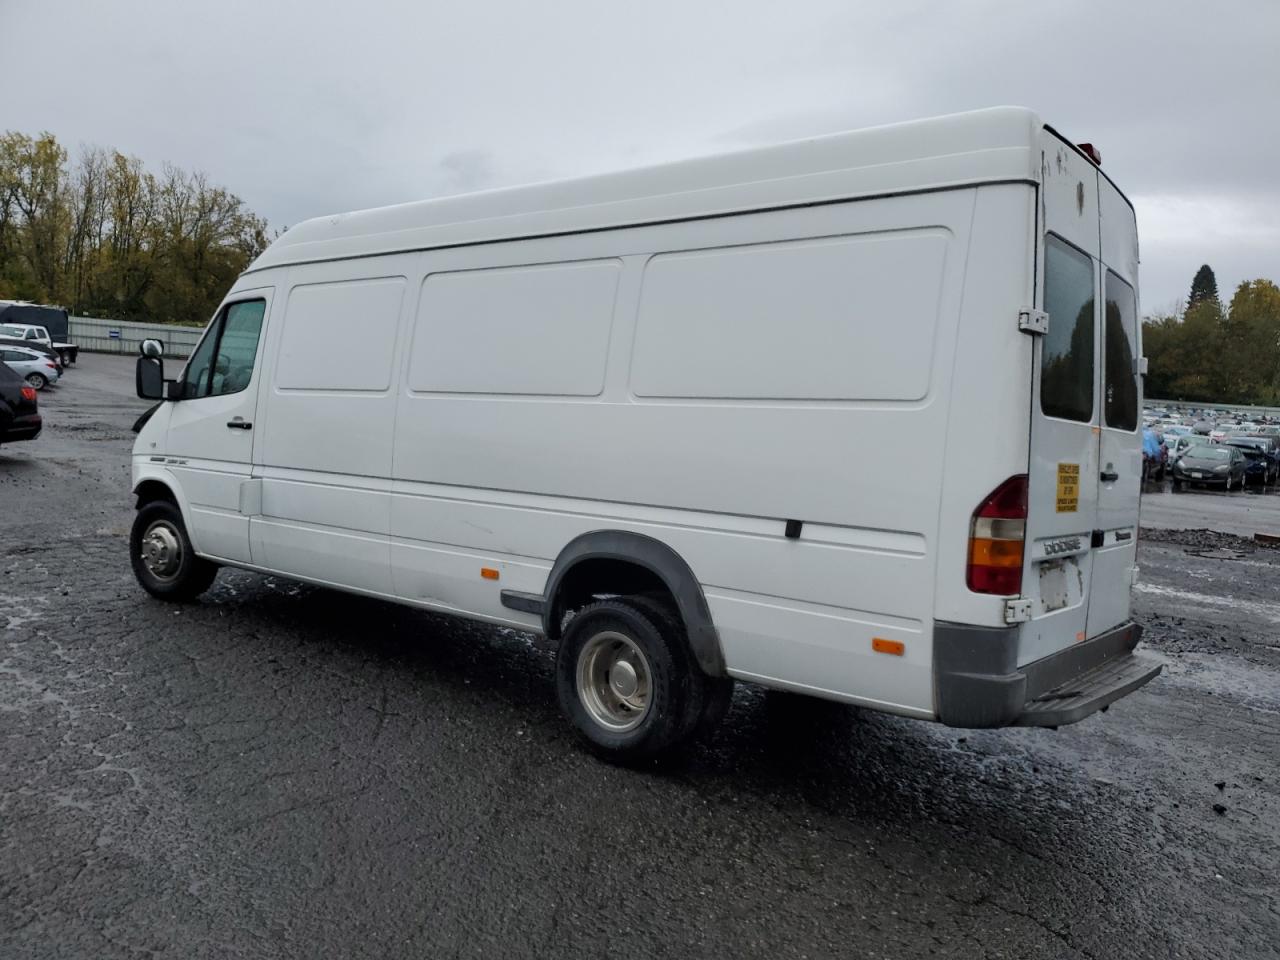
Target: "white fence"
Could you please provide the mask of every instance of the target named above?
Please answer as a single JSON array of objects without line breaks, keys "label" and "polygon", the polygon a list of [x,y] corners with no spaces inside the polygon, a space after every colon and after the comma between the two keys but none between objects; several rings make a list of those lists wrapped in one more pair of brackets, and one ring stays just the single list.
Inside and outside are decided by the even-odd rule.
[{"label": "white fence", "polygon": [[86,351],[137,355],[142,340],[152,338],[163,341],[165,357],[185,358],[193,351],[203,332],[203,327],[118,321],[73,316],[69,318],[69,340]]}]

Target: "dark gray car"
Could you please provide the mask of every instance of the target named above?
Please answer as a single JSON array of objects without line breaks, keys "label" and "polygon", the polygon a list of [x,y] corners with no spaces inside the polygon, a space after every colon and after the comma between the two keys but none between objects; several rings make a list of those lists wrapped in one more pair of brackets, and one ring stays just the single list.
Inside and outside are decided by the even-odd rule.
[{"label": "dark gray car", "polygon": [[1192,446],[1174,462],[1172,473],[1174,490],[1182,489],[1187,484],[1199,486],[1221,486],[1228,491],[1244,487],[1246,460],[1241,450],[1228,445],[1203,443]]}]

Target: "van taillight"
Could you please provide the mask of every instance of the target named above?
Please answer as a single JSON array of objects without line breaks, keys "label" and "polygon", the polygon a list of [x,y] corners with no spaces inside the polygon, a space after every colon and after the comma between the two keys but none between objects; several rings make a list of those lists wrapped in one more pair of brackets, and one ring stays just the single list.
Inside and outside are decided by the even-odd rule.
[{"label": "van taillight", "polygon": [[982,593],[1004,595],[1018,595],[1021,591],[1027,503],[1027,475],[1011,476],[982,501],[974,513],[971,522],[967,570],[967,583],[970,590]]}]

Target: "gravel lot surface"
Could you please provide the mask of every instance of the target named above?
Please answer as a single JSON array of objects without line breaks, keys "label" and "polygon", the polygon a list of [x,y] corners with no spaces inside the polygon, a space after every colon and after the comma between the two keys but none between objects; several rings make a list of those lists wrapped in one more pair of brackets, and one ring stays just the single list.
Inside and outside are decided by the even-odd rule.
[{"label": "gravel lot surface", "polygon": [[[740,687],[724,731],[677,763],[648,773],[611,768],[580,751],[555,709],[551,656],[529,637],[258,575],[226,570],[202,602],[178,608],[152,600],[135,584],[127,561],[129,424],[146,405],[132,397],[132,359],[86,355],[61,386],[42,395],[46,434],[0,452],[0,958],[626,956],[1131,958],[1280,957],[1280,551],[1221,533],[1146,531],[1134,606],[1166,673],[1106,713],[1065,729],[966,732]],[[1219,528],[1252,534],[1238,515],[1278,496],[1184,494],[1144,514],[1144,525],[1206,527],[1195,511],[1233,518]],[[1186,523],[1155,522],[1182,508]]]}]

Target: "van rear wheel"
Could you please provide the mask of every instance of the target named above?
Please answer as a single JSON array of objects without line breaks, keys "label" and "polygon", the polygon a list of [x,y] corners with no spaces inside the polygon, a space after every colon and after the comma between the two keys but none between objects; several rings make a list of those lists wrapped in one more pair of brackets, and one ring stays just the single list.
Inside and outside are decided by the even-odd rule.
[{"label": "van rear wheel", "polygon": [[178,508],[174,503],[162,500],[150,502],[138,510],[131,530],[130,549],[132,567],[139,584],[156,598],[174,601],[185,601],[194,599],[208,589],[216,576],[218,568],[215,564],[196,556]]},{"label": "van rear wheel", "polygon": [[669,749],[689,734],[689,660],[682,637],[672,629],[672,624],[644,604],[622,599],[609,599],[590,604],[575,615],[566,628],[557,655],[556,672],[558,697],[563,711],[582,740],[596,754],[611,761],[629,763],[653,758]]}]

